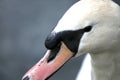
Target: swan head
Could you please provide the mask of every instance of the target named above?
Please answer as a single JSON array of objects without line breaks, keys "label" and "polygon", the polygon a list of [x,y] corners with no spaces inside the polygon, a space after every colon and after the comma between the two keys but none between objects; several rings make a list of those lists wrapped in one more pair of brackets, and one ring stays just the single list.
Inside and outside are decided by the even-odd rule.
[{"label": "swan head", "polygon": [[[56,47],[57,44],[61,42],[61,41],[65,43],[65,44],[74,54],[75,55],[80,55],[86,53],[95,53],[107,50],[109,50],[113,49],[113,46],[117,46],[118,43],[119,45],[120,29],[120,25],[119,21],[120,13],[120,9],[118,5],[111,1],[108,2],[108,0],[100,0],[96,2],[95,1],[90,3],[83,0],[75,4],[68,10],[58,23],[57,25],[51,33],[46,40],[45,44],[48,49],[52,49],[52,48]],[[97,4],[98,3],[100,4]]]},{"label": "swan head", "polygon": [[44,80],[48,77],[64,64],[67,60],[69,60],[72,56],[79,55],[87,53],[98,53],[104,51],[116,49],[118,49],[117,45],[118,46],[120,42],[120,22],[119,24],[120,18],[120,7],[116,4],[110,0],[81,0],[72,6],[64,15],[60,20],[54,29],[48,36],[45,41],[45,45],[48,50],[44,57],[32,68],[24,75],[23,80]]}]

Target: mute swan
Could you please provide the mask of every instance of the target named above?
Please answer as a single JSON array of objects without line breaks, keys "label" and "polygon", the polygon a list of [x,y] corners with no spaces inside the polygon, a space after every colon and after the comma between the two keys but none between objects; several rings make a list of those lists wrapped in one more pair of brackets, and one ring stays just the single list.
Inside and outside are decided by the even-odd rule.
[{"label": "mute swan", "polygon": [[45,42],[45,45],[48,50],[43,58],[33,67],[23,76],[22,80],[44,80],[48,77],[64,64],[69,59],[74,56],[79,56],[86,53],[89,53],[91,57],[91,80],[120,80],[120,31],[120,6],[115,3],[111,0],[81,0],[74,4],[64,15],[60,20],[54,29],[51,33],[47,38]]}]

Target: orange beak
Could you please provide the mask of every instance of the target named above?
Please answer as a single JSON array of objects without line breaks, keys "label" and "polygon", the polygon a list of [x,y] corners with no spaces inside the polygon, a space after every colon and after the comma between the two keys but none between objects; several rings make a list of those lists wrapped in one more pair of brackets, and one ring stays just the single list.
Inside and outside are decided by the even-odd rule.
[{"label": "orange beak", "polygon": [[62,43],[61,47],[57,55],[52,61],[48,62],[47,63],[48,58],[51,53],[51,52],[52,51],[48,50],[42,59],[35,65],[23,76],[22,80],[45,80],[47,78],[57,70],[67,61],[73,56],[73,52],[72,52],[68,49],[64,43]]}]

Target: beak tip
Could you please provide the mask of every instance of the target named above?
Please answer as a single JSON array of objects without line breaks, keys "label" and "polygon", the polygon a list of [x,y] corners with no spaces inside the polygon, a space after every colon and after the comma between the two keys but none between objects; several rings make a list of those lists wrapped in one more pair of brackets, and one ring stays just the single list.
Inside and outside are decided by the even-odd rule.
[{"label": "beak tip", "polygon": [[31,79],[27,76],[22,79],[23,80],[29,80]]}]

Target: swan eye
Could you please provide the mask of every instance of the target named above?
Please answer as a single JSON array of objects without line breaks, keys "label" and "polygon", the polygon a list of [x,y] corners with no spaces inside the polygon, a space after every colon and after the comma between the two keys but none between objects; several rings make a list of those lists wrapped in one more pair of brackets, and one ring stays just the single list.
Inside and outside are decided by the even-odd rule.
[{"label": "swan eye", "polygon": [[92,30],[92,26],[88,26],[84,28],[85,33],[86,32],[90,32]]}]

